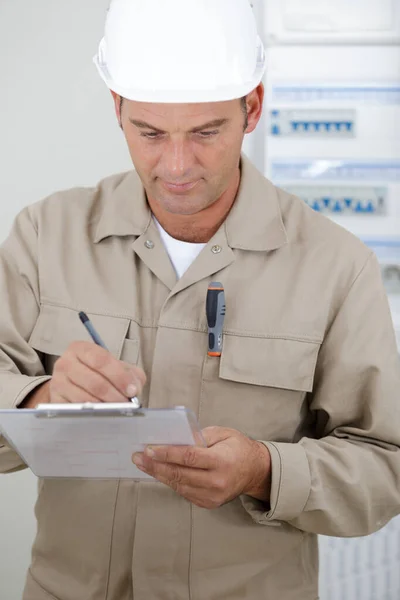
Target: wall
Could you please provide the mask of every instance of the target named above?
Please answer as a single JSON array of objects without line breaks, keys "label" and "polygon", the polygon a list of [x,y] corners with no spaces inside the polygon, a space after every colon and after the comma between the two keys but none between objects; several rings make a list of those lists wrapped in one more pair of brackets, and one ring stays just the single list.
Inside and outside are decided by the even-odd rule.
[{"label": "wall", "polygon": [[[57,190],[74,186],[95,184],[103,176],[130,168],[130,158],[112,112],[111,97],[97,75],[92,59],[102,33],[108,0],[34,0],[0,0],[0,64],[1,80],[0,111],[0,239],[6,238],[14,216],[26,205],[36,201]],[[30,559],[30,548],[35,532],[33,509],[36,493],[36,479],[27,471],[15,475],[0,477],[0,533],[2,542],[0,546],[0,600],[17,600],[21,598],[25,575]]]}]

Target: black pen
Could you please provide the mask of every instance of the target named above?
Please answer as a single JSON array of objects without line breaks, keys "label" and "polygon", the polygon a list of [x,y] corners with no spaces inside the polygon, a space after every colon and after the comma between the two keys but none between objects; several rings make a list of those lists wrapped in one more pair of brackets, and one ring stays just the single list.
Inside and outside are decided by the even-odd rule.
[{"label": "black pen", "polygon": [[[103,348],[108,351],[108,349],[95,329],[88,316],[84,312],[80,312],[79,317],[82,323],[85,327],[93,341],[97,345]],[[130,400],[134,407],[135,408],[141,408],[141,402],[135,397]]]},{"label": "black pen", "polygon": [[208,356],[213,357],[220,357],[222,353],[223,331],[223,327],[226,311],[224,286],[218,282],[214,282],[209,285],[207,296],[206,309],[208,328]]}]

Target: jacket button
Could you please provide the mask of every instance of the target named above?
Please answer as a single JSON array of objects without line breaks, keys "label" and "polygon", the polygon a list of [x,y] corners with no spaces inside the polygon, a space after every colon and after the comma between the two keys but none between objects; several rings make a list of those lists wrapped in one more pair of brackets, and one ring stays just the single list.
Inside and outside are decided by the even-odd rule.
[{"label": "jacket button", "polygon": [[222,252],[222,247],[218,245],[214,245],[216,246],[213,246],[211,250],[213,254],[218,254]]},{"label": "jacket button", "polygon": [[145,243],[145,247],[148,249],[154,249],[155,245],[153,241],[149,240],[148,239]]}]

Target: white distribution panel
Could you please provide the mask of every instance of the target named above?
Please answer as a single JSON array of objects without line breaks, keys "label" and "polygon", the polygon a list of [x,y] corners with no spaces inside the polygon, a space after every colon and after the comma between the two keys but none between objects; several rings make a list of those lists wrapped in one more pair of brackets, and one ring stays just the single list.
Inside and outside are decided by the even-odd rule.
[{"label": "white distribution panel", "polygon": [[[276,184],[301,198],[314,209],[325,214],[360,237],[375,253],[380,261],[384,283],[387,290],[400,352],[400,0],[260,0],[263,6],[263,39],[267,42],[266,131],[265,173]],[[396,518],[381,531],[365,538],[355,539],[320,538],[320,600],[400,600],[400,518]]]},{"label": "white distribution panel", "polygon": [[399,6],[397,0],[337,0],[333,2],[329,0],[267,0],[269,40],[273,43],[324,43],[328,42],[341,43],[347,41],[354,43],[396,43],[400,38],[400,27]]},{"label": "white distribution panel", "polygon": [[376,238],[378,239],[368,238],[363,239],[364,243],[373,250],[378,258],[382,268],[382,275],[385,286],[390,298],[394,295],[399,295],[398,298],[400,302],[400,235],[396,238],[388,239]]},{"label": "white distribution panel", "polygon": [[271,127],[270,128],[270,134],[274,136],[309,137],[338,138],[351,138],[355,136],[356,124],[356,110],[336,109],[332,110],[324,109],[275,109],[270,112]]},{"label": "white distribution panel", "polygon": [[341,103],[363,105],[400,105],[400,82],[392,82],[376,84],[374,83],[367,83],[355,85],[354,83],[330,84],[320,82],[314,83],[289,82],[274,83],[271,88],[271,98],[272,102],[296,105],[306,103],[314,104],[319,103],[323,105],[325,103],[334,104]]},{"label": "white distribution panel", "polygon": [[387,188],[370,186],[342,186],[336,185],[328,186],[310,186],[302,185],[292,186],[283,186],[288,192],[300,198],[316,211],[331,216],[342,214],[347,216],[354,215],[358,216],[365,215],[384,215],[387,211]]},{"label": "white distribution panel", "polygon": [[320,537],[320,584],[321,600],[399,600],[400,596],[400,519],[398,518],[388,524],[385,528],[374,535],[358,539],[343,539]]},{"label": "white distribution panel", "polygon": [[317,181],[315,180],[354,181],[368,181],[391,182],[395,183],[400,182],[400,159],[386,160],[357,160],[335,159],[325,159],[322,157],[313,159],[301,158],[292,158],[271,160],[271,164],[270,173],[273,180],[278,182],[296,179]]}]

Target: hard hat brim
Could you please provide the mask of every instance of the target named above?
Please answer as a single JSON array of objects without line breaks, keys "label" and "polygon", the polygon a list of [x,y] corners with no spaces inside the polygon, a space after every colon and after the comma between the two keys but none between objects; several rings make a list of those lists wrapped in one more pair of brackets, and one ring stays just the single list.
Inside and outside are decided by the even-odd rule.
[{"label": "hard hat brim", "polygon": [[186,89],[176,90],[143,89],[127,88],[118,85],[112,78],[105,63],[100,60],[100,53],[95,56],[93,60],[101,77],[109,89],[126,99],[139,102],[160,103],[204,103],[228,101],[244,97],[256,88],[261,82],[265,72],[266,66],[266,58],[263,44],[260,38],[258,38],[258,56],[257,65],[253,77],[250,81],[244,83],[226,86],[215,87],[214,89],[206,89],[190,90]]}]

